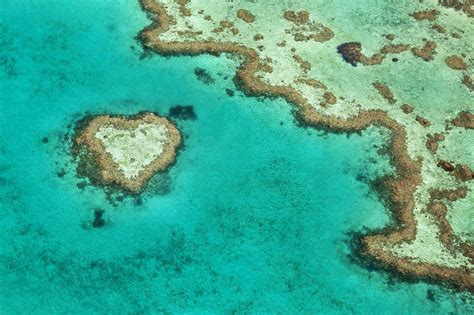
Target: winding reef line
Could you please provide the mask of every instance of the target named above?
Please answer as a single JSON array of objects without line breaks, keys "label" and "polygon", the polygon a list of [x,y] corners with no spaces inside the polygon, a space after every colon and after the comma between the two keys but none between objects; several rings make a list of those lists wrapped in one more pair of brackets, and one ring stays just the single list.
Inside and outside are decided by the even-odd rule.
[{"label": "winding reef line", "polygon": [[[209,41],[197,42],[166,42],[159,40],[159,34],[167,31],[172,20],[165,8],[154,0],[139,0],[144,11],[150,13],[151,24],[140,32],[138,36],[144,47],[153,50],[160,55],[190,55],[207,54],[218,55],[222,53],[237,54],[243,56],[244,60],[236,73],[235,81],[241,90],[247,95],[258,96],[281,97],[295,106],[295,118],[304,125],[316,128],[322,128],[335,132],[353,132],[362,130],[371,125],[383,126],[391,130],[390,157],[396,171],[396,176],[386,179],[384,184],[390,193],[390,206],[396,220],[396,225],[385,229],[384,233],[365,236],[361,240],[362,245],[360,249],[363,254],[376,260],[384,269],[396,271],[403,276],[421,278],[437,282],[448,283],[457,288],[474,292],[474,280],[468,268],[449,268],[426,263],[418,263],[406,258],[398,257],[383,248],[383,244],[393,244],[412,241],[416,238],[416,223],[413,212],[415,203],[414,194],[417,187],[422,183],[421,170],[421,161],[414,161],[408,156],[405,128],[381,110],[372,110],[360,112],[357,116],[349,119],[344,119],[328,116],[316,111],[300,93],[289,86],[274,86],[266,84],[258,79],[254,74],[260,70],[261,66],[258,54],[255,50],[233,43],[218,43]],[[441,231],[444,233],[452,231]]]}]

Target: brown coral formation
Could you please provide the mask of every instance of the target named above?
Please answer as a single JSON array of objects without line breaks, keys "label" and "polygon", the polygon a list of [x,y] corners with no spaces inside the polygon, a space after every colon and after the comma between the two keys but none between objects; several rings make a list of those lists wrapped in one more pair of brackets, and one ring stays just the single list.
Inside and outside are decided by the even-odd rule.
[{"label": "brown coral formation", "polygon": [[452,32],[451,35],[452,38],[459,39],[463,37],[458,33],[456,32]]},{"label": "brown coral formation", "polygon": [[439,14],[439,11],[434,9],[430,10],[426,10],[414,12],[410,14],[409,15],[413,17],[417,20],[419,21],[422,20],[427,20],[431,21],[436,19]]},{"label": "brown coral formation", "polygon": [[443,160],[439,160],[437,164],[437,166],[441,168],[447,172],[451,172],[454,171],[454,165],[447,161]]},{"label": "brown coral formation", "polygon": [[359,62],[365,65],[373,65],[380,64],[383,60],[385,56],[381,53],[375,54],[370,57],[365,56],[362,52],[362,45],[358,42],[351,42],[342,44],[337,47],[338,53],[340,53],[345,61],[349,63],[355,67]]},{"label": "brown coral formation", "polygon": [[186,7],[189,1],[190,0],[175,0],[175,1],[179,6],[179,8],[181,15],[186,16],[191,16],[192,14],[190,10]]},{"label": "brown coral formation", "polygon": [[361,56],[360,62],[365,65],[377,65],[381,63],[385,57],[383,54],[379,53],[375,54],[374,53],[371,57],[367,57],[364,55]]},{"label": "brown coral formation", "polygon": [[261,63],[259,69],[261,71],[268,73],[272,73],[273,71],[273,69],[271,65],[267,62],[263,63]]},{"label": "brown coral formation", "polygon": [[220,21],[219,26],[220,27],[215,28],[212,32],[216,33],[220,33],[227,29],[233,33],[235,35],[239,33],[239,31],[235,26],[234,28],[234,23],[226,20]]},{"label": "brown coral formation", "polygon": [[452,175],[458,179],[464,182],[474,179],[474,173],[467,165],[461,164],[456,164],[454,169],[452,173],[450,174]]},{"label": "brown coral formation", "polygon": [[428,61],[432,60],[436,51],[437,44],[435,42],[431,41],[426,41],[423,47],[419,48],[415,47],[411,49],[412,53],[416,56],[423,59],[423,60]]},{"label": "brown coral formation", "polygon": [[202,42],[164,42],[159,39],[158,34],[167,30],[170,19],[165,9],[153,0],[140,0],[144,9],[154,14],[154,22],[140,33],[140,37],[144,46],[154,50],[161,54],[168,55],[184,54],[191,55],[206,53],[216,54],[225,53],[233,53],[242,55],[244,60],[237,72],[235,81],[244,92],[249,95],[265,95],[282,97],[296,106],[295,116],[303,124],[317,128],[326,128],[330,130],[352,132],[361,130],[371,125],[383,126],[391,130],[390,151],[390,156],[397,175],[384,181],[384,185],[389,192],[391,208],[396,215],[396,228],[389,229],[383,234],[376,234],[367,236],[361,239],[361,251],[365,254],[374,258],[387,268],[394,269],[401,274],[436,280],[452,284],[461,288],[474,291],[474,280],[469,270],[461,268],[452,268],[420,262],[407,258],[401,258],[384,249],[384,245],[400,243],[415,239],[416,233],[416,223],[413,212],[415,202],[413,196],[417,187],[421,182],[421,163],[411,159],[407,152],[406,135],[405,129],[383,111],[379,110],[362,111],[357,116],[345,119],[325,115],[317,110],[296,90],[289,86],[276,86],[267,84],[258,79],[255,75],[259,68],[259,57],[256,51],[249,48],[228,43]]},{"label": "brown coral formation", "polygon": [[323,95],[324,102],[320,104],[323,106],[332,105],[336,104],[337,100],[336,96],[331,92],[325,92]]},{"label": "brown coral formation", "polygon": [[408,104],[403,104],[401,107],[402,111],[407,114],[412,113],[414,109],[413,106],[412,106]]},{"label": "brown coral formation", "polygon": [[439,33],[446,33],[446,29],[442,26],[438,24],[434,24],[432,25],[432,29],[433,29]]},{"label": "brown coral formation", "polygon": [[390,89],[386,84],[379,82],[374,82],[373,85],[375,88],[383,98],[387,100],[390,104],[394,104],[396,101],[396,100],[393,94]]},{"label": "brown coral formation", "polygon": [[468,129],[474,129],[474,114],[470,113],[466,111],[462,111],[452,120],[452,124],[458,127],[460,127]]},{"label": "brown coral formation", "polygon": [[444,170],[459,180],[464,182],[467,181],[474,179],[474,173],[467,165],[461,164],[456,164],[454,165],[450,162],[443,160],[439,160],[437,165]]},{"label": "brown coral formation", "polygon": [[177,31],[178,35],[185,37],[195,38],[195,37],[203,34],[203,32],[201,31],[196,32],[190,31]]},{"label": "brown coral formation", "polygon": [[303,71],[305,73],[306,73],[311,70],[311,64],[307,61],[306,61],[300,56],[295,54],[294,56],[293,54],[293,59],[298,63],[300,67]]},{"label": "brown coral formation", "polygon": [[428,134],[427,137],[426,146],[429,151],[434,154],[435,153],[436,153],[440,142],[445,140],[445,136],[443,134],[439,133],[435,133],[434,135]]},{"label": "brown coral formation", "polygon": [[308,40],[312,40],[318,42],[324,42],[329,40],[334,37],[334,32],[330,28],[325,26],[319,25],[322,29],[318,32],[310,33],[312,34],[308,35]]},{"label": "brown coral formation", "polygon": [[468,74],[464,74],[461,83],[463,84],[470,90],[468,91],[473,91],[474,89],[474,84],[473,80]]},{"label": "brown coral formation", "polygon": [[[107,115],[94,117],[86,122],[82,129],[78,130],[75,136],[73,151],[74,155],[78,156],[80,161],[78,168],[78,173],[82,175],[90,177],[95,184],[106,185],[115,185],[124,189],[132,193],[139,193],[151,177],[157,172],[165,169],[169,166],[174,163],[178,147],[181,143],[181,134],[169,120],[151,113],[145,113],[132,117],[115,117]],[[106,126],[113,126],[113,128],[120,130],[134,130],[142,124],[158,124],[164,126],[167,132],[167,142],[163,149],[162,153],[141,170],[137,176],[132,178],[126,177],[105,147],[101,140],[95,136],[101,127]]]},{"label": "brown coral formation", "polygon": [[432,201],[428,206],[426,210],[428,213],[436,217],[436,221],[440,231],[439,239],[451,252],[455,253],[451,245],[452,243],[452,229],[449,223],[446,218],[448,210],[445,204],[439,201]]},{"label": "brown coral formation", "polygon": [[283,18],[295,24],[292,28],[286,30],[285,29],[286,33],[291,33],[295,41],[299,42],[312,40],[318,42],[324,42],[330,40],[334,36],[334,32],[330,28],[323,25],[319,23],[311,22],[310,23],[309,12],[305,11],[296,12],[294,11],[284,11]]},{"label": "brown coral formation", "polygon": [[454,56],[449,56],[445,59],[445,63],[452,69],[457,70],[465,70],[467,69],[467,65],[464,61],[462,57],[453,55]]},{"label": "brown coral formation", "polygon": [[302,83],[307,85],[310,86],[321,89],[323,89],[324,90],[328,88],[325,85],[325,84],[318,80],[312,79],[301,79],[301,78],[295,81],[298,83]]},{"label": "brown coral formation", "polygon": [[329,28],[320,24],[316,27],[320,29],[319,30],[318,32],[310,32],[309,34],[305,34],[302,32],[307,32],[307,30],[296,31],[293,35],[295,41],[298,42],[307,41],[312,40],[318,42],[324,42],[330,40],[334,35],[333,31]]},{"label": "brown coral formation", "polygon": [[435,216],[437,224],[440,229],[440,239],[443,243],[445,247],[453,253],[457,252],[455,247],[460,249],[471,261],[474,261],[474,247],[471,245],[460,240],[457,236],[453,234],[452,229],[447,219],[447,208],[445,203],[440,200],[445,200],[449,202],[452,202],[466,197],[468,189],[464,186],[456,189],[448,190],[430,190],[430,202],[427,209],[427,212]]},{"label": "brown coral formation", "polygon": [[431,125],[430,121],[425,118],[421,116],[417,115],[415,118],[415,119],[418,123],[424,127],[429,127]]},{"label": "brown coral formation", "polygon": [[247,10],[243,9],[239,9],[237,12],[237,17],[246,22],[247,23],[252,23],[255,21],[255,17],[252,13]]},{"label": "brown coral formation", "polygon": [[382,48],[380,52],[383,54],[397,54],[405,51],[409,49],[409,45],[402,44],[398,44],[394,45],[395,44],[389,44],[391,45],[386,45],[383,47]]},{"label": "brown coral formation", "polygon": [[462,199],[466,197],[468,191],[466,187],[458,187],[460,188],[449,190],[431,190],[430,193],[430,198],[440,200],[445,199],[449,201],[455,201],[459,199]]},{"label": "brown coral formation", "polygon": [[409,46],[404,44],[390,44],[386,45],[381,48],[379,53],[376,53],[369,57],[365,56],[362,52],[362,47],[361,43],[357,42],[351,42],[342,44],[337,47],[338,51],[342,56],[344,60],[354,66],[356,66],[358,62],[367,65],[376,65],[381,64],[387,54],[396,54],[401,53],[409,49]]},{"label": "brown coral formation", "polygon": [[357,42],[348,42],[350,43],[345,43],[340,45],[337,47],[338,53],[340,53],[345,61],[349,63],[354,66],[356,66],[358,62],[360,62],[362,54],[362,48],[361,43]]},{"label": "brown coral formation", "polygon": [[309,22],[309,12],[305,11],[301,11],[297,12],[293,11],[285,11],[283,17],[287,20],[296,24],[305,24]]},{"label": "brown coral formation", "polygon": [[438,0],[438,3],[442,6],[449,8],[453,8],[455,10],[461,11],[465,13],[466,15],[470,17],[474,17],[474,8],[473,10],[474,1],[472,0]]}]

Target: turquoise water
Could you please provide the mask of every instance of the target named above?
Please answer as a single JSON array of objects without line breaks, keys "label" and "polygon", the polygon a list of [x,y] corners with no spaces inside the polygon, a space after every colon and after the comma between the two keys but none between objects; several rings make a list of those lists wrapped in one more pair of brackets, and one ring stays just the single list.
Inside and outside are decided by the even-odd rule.
[{"label": "turquoise water", "polygon": [[[383,227],[390,223],[390,215],[376,195],[368,188],[367,181],[392,172],[386,156],[376,153],[384,145],[387,135],[385,130],[370,129],[359,135],[336,135],[299,127],[292,118],[290,105],[281,100],[247,98],[235,89],[231,79],[238,63],[233,56],[164,58],[143,53],[134,37],[148,22],[135,0],[105,1],[76,1],[64,6],[58,1],[2,0],[0,19],[0,313],[192,313],[213,312],[385,314],[466,314],[472,312],[472,296],[424,283],[408,283],[355,262],[352,246],[353,234]],[[79,188],[84,181],[76,177],[69,153],[70,137],[75,122],[89,113],[133,114],[145,110],[166,114],[175,105],[192,105],[198,119],[175,121],[186,137],[175,166],[154,178],[142,197],[118,200],[116,195],[109,199],[103,190],[89,186]],[[206,85],[195,76],[195,67],[206,69],[216,82]],[[95,208],[104,208],[105,227],[92,228]],[[234,90],[235,96],[227,96],[226,89]]]}]

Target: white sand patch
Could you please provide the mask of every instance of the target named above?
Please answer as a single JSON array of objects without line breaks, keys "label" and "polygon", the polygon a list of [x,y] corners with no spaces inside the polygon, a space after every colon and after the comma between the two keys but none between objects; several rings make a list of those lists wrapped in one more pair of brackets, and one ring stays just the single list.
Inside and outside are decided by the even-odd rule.
[{"label": "white sand patch", "polygon": [[107,152],[111,155],[114,162],[116,162],[126,178],[131,179],[137,177],[140,171],[144,169],[163,152],[167,139],[167,131],[166,126],[148,123],[144,123],[139,125],[136,129],[132,130],[122,129],[117,128],[112,125],[108,125],[100,127],[95,135],[97,139],[101,140]]}]

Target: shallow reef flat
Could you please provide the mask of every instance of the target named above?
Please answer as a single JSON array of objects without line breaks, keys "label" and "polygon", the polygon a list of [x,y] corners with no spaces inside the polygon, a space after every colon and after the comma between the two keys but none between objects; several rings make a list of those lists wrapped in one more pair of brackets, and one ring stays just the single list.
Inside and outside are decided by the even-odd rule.
[{"label": "shallow reef flat", "polygon": [[361,246],[363,252],[385,266],[406,275],[448,282],[463,289],[474,290],[474,255],[472,225],[474,210],[473,195],[474,142],[473,85],[473,49],[472,34],[474,30],[472,1],[281,1],[269,3],[264,1],[232,1],[140,0],[153,22],[138,35],[144,46],[162,55],[234,54],[243,58],[234,80],[247,95],[282,97],[294,105],[296,118],[304,125],[340,132],[356,132],[375,124],[391,130],[390,156],[397,175],[383,179],[379,185],[389,192],[387,199],[397,223],[381,233],[364,237]]}]

